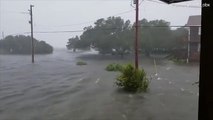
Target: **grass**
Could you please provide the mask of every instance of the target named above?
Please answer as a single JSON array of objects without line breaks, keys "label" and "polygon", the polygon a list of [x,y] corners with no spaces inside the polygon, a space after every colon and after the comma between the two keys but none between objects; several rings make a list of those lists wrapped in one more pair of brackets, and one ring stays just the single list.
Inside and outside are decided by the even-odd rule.
[{"label": "grass", "polygon": [[114,63],[107,65],[105,69],[107,71],[122,71],[123,67],[122,65]]},{"label": "grass", "polygon": [[185,59],[180,59],[175,58],[171,59],[174,63],[179,64],[186,64],[187,63]]},{"label": "grass", "polygon": [[83,61],[79,61],[75,64],[78,65],[87,65],[87,63]]}]

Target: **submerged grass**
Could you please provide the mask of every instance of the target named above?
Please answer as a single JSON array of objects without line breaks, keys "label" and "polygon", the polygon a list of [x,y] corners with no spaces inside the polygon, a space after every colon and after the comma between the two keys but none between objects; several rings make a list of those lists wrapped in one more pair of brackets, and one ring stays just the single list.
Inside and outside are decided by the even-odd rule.
[{"label": "submerged grass", "polygon": [[78,65],[87,65],[87,63],[83,61],[79,61],[75,64]]},{"label": "submerged grass", "polygon": [[175,64],[181,64],[179,65],[185,64],[188,62],[184,59],[178,59],[174,58],[169,60],[173,61]]},{"label": "submerged grass", "polygon": [[105,69],[107,71],[122,71],[123,67],[122,65],[114,63],[107,65]]}]

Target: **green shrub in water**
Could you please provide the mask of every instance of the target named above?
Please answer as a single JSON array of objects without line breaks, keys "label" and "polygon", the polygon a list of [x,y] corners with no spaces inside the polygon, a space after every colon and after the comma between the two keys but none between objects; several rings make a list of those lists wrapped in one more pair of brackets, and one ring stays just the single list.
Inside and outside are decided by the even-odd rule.
[{"label": "green shrub in water", "polygon": [[75,64],[78,65],[87,65],[87,63],[82,61],[79,61]]},{"label": "green shrub in water", "polygon": [[129,64],[124,67],[123,68],[121,72],[121,75],[117,77],[116,82],[115,82],[118,87],[125,88],[123,89],[129,91],[133,92],[137,92],[146,91],[149,85],[149,82],[146,76],[146,74],[144,70],[143,69],[139,70],[141,69],[136,69],[130,64]]},{"label": "green shrub in water", "polygon": [[109,64],[105,69],[105,70],[110,71],[122,71],[123,67],[122,65],[113,63],[114,64]]},{"label": "green shrub in water", "polygon": [[174,59],[171,59],[174,63],[179,64],[186,64],[186,60],[182,59],[172,58]]}]

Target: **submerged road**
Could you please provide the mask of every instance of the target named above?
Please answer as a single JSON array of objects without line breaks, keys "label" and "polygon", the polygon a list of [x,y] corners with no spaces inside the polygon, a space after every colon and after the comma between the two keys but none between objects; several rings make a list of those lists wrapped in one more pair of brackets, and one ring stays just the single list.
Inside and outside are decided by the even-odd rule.
[{"label": "submerged road", "polygon": [[[156,59],[157,76],[155,76],[155,69],[153,63],[153,59],[147,58],[142,58],[140,61],[140,67],[143,67],[151,79],[150,87],[147,93],[134,94],[121,92],[114,84],[116,76],[120,73],[114,72],[108,72],[104,70],[106,66],[111,63],[130,63],[134,60],[128,57],[120,58],[109,56],[104,56],[93,54],[89,52],[81,53],[74,53],[64,50],[56,50],[53,54],[47,55],[35,55],[35,64],[31,64],[30,56],[14,55],[0,55],[0,120],[196,120],[198,113],[198,85],[191,85],[198,80],[199,72],[199,65],[177,65],[168,60],[160,59]],[[86,61],[88,65],[82,66],[77,66],[76,62],[80,60]]]}]

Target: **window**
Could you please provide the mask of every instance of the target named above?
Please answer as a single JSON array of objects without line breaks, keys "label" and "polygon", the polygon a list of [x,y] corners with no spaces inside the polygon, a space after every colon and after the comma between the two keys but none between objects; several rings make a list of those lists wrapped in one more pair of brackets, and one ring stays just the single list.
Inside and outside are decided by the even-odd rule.
[{"label": "window", "polygon": [[200,42],[198,45],[198,52],[200,52],[201,46]]},{"label": "window", "polygon": [[198,35],[201,35],[201,27],[199,27],[198,31]]}]

